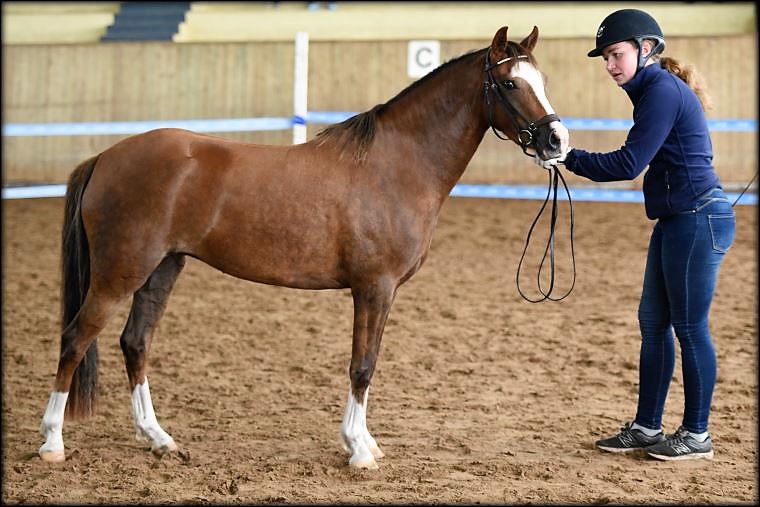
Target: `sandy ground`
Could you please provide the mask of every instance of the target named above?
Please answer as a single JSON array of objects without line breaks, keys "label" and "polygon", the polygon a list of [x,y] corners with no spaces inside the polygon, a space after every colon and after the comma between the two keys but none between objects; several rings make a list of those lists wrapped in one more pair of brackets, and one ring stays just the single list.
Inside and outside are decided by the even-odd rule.
[{"label": "sandy ground", "polygon": [[[638,456],[605,454],[594,449],[593,440],[613,433],[635,413],[639,340],[636,314],[650,223],[640,204],[578,203],[574,207],[578,282],[565,301],[531,304],[519,298],[514,276],[528,230],[541,202],[451,198],[444,206],[428,260],[419,273],[401,288],[390,316],[370,394],[368,427],[386,453],[378,471],[352,470],[336,440],[347,394],[352,308],[349,291],[302,291],[256,284],[229,277],[191,258],[178,282],[153,345],[149,378],[158,419],[180,446],[181,452],[158,459],[133,437],[129,388],[117,339],[129,308],[125,306],[99,338],[102,389],[99,415],[63,426],[68,460],[55,466],[41,462],[36,452],[43,441],[37,431],[51,389],[58,357],[59,239],[63,199],[3,201],[3,431],[2,490],[4,503],[462,503],[757,503],[757,207],[739,206],[737,240],[724,262],[712,310],[711,327],[720,365],[710,425],[716,452],[714,461],[660,462]],[[671,432],[680,424],[683,399],[679,359],[666,407],[665,430]],[[567,240],[558,241],[558,295],[569,285]],[[535,266],[525,266],[524,292],[534,295],[537,251],[527,254]],[[567,223],[560,223],[559,234],[567,236]]]}]

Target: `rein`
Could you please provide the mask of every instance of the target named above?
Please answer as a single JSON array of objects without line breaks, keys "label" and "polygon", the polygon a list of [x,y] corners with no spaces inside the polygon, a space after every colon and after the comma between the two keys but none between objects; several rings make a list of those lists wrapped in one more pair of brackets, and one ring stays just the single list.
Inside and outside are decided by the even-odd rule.
[{"label": "rein", "polygon": [[750,187],[755,180],[758,176],[758,172],[756,172],[756,173],[745,188],[742,191],[731,206],[735,208],[735,206],[739,200]]},{"label": "rein", "polygon": [[[531,303],[538,303],[546,300],[559,301],[567,297],[573,290],[576,278],[576,271],[574,247],[574,216],[572,202],[569,190],[564,178],[556,165],[552,165],[548,170],[549,180],[547,195],[540,209],[529,230],[524,248],[518,266],[516,277],[517,289],[522,298]],[[501,64],[519,58],[528,58],[527,54],[502,59],[490,65],[490,47],[485,57],[485,97],[489,126],[496,136],[504,141],[510,139],[499,134],[493,123],[493,109],[490,98],[491,90],[495,93],[499,103],[507,114],[518,137],[518,143],[526,156],[532,156],[527,152],[527,148],[534,143],[536,128],[553,121],[561,121],[557,114],[549,114],[534,122],[528,120],[502,95],[502,88],[506,89],[506,85],[497,82],[492,73],[492,69]],[[559,181],[561,181],[567,195],[570,208],[570,243],[573,269],[572,284],[565,294],[559,297],[552,297],[555,279],[555,257],[554,253],[555,241],[555,231],[558,212],[558,195]],[[539,299],[529,299],[520,288],[520,273],[523,261],[532,236],[533,230],[544,211],[551,195],[553,194],[549,238],[538,270],[537,281],[538,290],[543,297]],[[541,285],[541,273],[548,254],[550,264],[550,285],[545,292]],[[520,130],[515,117],[519,117],[528,126]]]},{"label": "rein", "polygon": [[[538,303],[546,300],[555,301],[560,301],[568,296],[574,288],[576,277],[576,271],[574,247],[574,212],[569,190],[564,178],[555,164],[549,170],[549,185],[547,195],[540,209],[529,230],[524,248],[518,266],[516,277],[517,289],[522,298],[531,303]],[[570,244],[573,270],[571,287],[561,297],[551,297],[554,288],[555,272],[554,240],[556,224],[558,213],[558,183],[560,179],[566,192],[570,209]],[[549,198],[553,193],[549,238],[538,270],[537,281],[537,287],[543,297],[539,299],[529,299],[520,288],[520,273],[522,264],[531,239],[534,228],[543,213]],[[550,263],[550,285],[545,292],[541,285],[541,275],[548,252]]]}]

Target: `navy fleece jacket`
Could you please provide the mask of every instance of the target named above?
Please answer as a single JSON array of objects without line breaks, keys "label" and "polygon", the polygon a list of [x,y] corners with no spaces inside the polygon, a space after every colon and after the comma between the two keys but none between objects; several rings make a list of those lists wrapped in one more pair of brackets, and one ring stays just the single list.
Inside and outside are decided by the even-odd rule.
[{"label": "navy fleece jacket", "polygon": [[655,64],[642,68],[634,78],[622,86],[633,103],[633,126],[629,132],[625,144],[619,150],[607,153],[592,153],[579,149],[572,149],[565,158],[566,169],[597,182],[633,180],[649,165],[643,184],[646,214],[651,219],[663,218],[692,207],[697,197],[709,189],[722,186],[712,164],[712,146],[704,113],[696,95],[684,81]]}]

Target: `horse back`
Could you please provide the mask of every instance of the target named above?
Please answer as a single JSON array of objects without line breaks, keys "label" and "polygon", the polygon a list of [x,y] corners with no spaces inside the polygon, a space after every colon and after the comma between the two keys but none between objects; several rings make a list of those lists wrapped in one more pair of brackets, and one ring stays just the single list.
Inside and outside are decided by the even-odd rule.
[{"label": "horse back", "polygon": [[275,146],[248,144],[178,129],[160,129],[127,138],[102,153],[83,200],[83,217],[88,233],[94,236],[93,249],[109,250],[108,256],[141,254],[145,270],[171,252],[189,254],[233,276],[259,282],[299,288],[338,288],[350,286],[362,277],[373,277],[388,273],[400,279],[408,277],[418,266],[427,250],[435,220],[434,212],[419,207],[420,195],[409,196],[388,168],[347,160],[329,146],[313,143],[291,146]]},{"label": "horse back", "polygon": [[143,251],[151,258],[146,265],[171,252],[185,253],[198,258],[223,271],[242,278],[280,285],[314,288],[346,286],[341,271],[341,246],[345,229],[347,176],[327,161],[305,164],[301,146],[268,146],[242,143],[178,129],[159,129],[125,139],[102,153],[83,200],[83,218],[96,248],[114,249],[106,245],[122,245],[122,250]]}]

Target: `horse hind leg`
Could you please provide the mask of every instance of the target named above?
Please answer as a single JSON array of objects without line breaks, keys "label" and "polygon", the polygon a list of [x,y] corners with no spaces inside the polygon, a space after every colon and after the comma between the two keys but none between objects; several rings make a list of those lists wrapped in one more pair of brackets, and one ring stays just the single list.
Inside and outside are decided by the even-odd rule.
[{"label": "horse hind leg", "polygon": [[378,469],[377,460],[385,455],[367,429],[367,404],[369,385],[374,372],[384,328],[396,291],[396,286],[389,279],[368,288],[352,290],[354,302],[354,322],[352,356],[349,369],[350,387],[346,408],[340,431],[341,442],[344,449],[350,454],[349,465],[358,468]]},{"label": "horse hind leg", "polygon": [[154,331],[165,310],[171,290],[185,263],[185,256],[176,254],[165,257],[145,283],[135,294],[128,319],[120,339],[120,344],[124,357],[132,399],[133,419],[137,439],[151,443],[151,451],[158,455],[177,450],[177,446],[173,439],[158,423],[152,403],[147,375],[147,359]]},{"label": "horse hind leg", "polygon": [[61,336],[61,349],[54,387],[41,422],[40,432],[45,438],[45,443],[39,448],[39,454],[45,462],[58,462],[66,460],[62,432],[65,415],[75,419],[87,417],[94,412],[97,395],[98,361],[96,343],[97,336],[106,325],[118,305],[126,296],[89,290],[85,299],[77,314],[65,328]]}]

